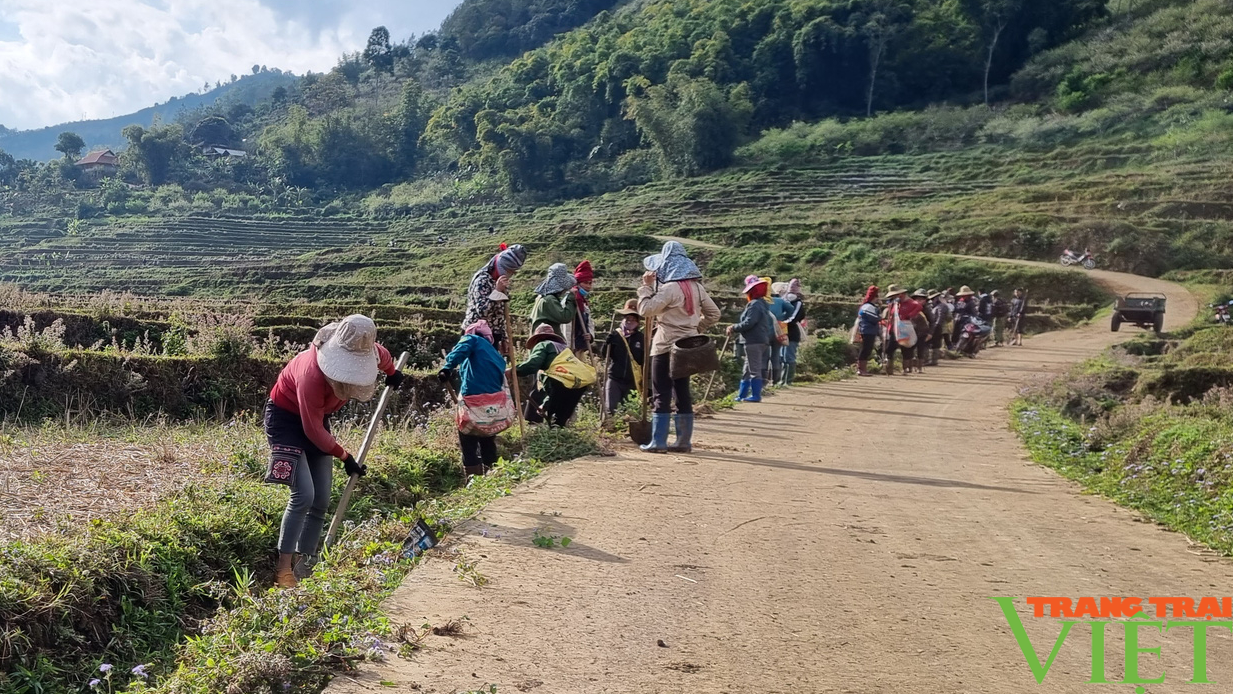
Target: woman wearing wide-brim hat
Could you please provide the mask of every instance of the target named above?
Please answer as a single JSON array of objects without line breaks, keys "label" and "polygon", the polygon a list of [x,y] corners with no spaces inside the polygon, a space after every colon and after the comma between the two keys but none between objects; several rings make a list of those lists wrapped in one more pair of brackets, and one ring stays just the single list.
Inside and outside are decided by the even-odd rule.
[{"label": "woman wearing wide-brim hat", "polygon": [[[665,243],[661,252],[643,259],[645,271],[638,292],[638,312],[645,319],[655,318],[657,328],[652,338],[650,353],[653,409],[652,424],[652,442],[640,448],[649,452],[662,453],[667,451],[688,452],[692,450],[692,436],[694,417],[689,377],[672,379],[670,366],[671,350],[674,343],[684,338],[699,335],[720,320],[720,311],[703,286],[701,273],[680,242],[670,241]],[[670,447],[667,442],[674,397],[676,404],[676,440]]]},{"label": "woman wearing wide-brim hat", "polygon": [[774,323],[769,304],[765,300],[770,284],[767,279],[751,275],[746,278],[743,293],[748,301],[738,322],[728,328],[728,333],[739,335],[738,342],[744,346],[745,354],[744,368],[736,401],[761,402],[764,379],[769,358],[770,343],[774,338]]},{"label": "woman wearing wide-brim hat", "polygon": [[547,421],[553,426],[564,427],[573,415],[587,388],[570,389],[560,382],[544,375],[558,355],[567,348],[565,338],[558,334],[551,325],[545,323],[537,327],[527,342],[528,358],[516,367],[517,378],[538,375],[535,388],[529,396],[524,407],[524,415],[529,422],[536,423]]},{"label": "woman wearing wide-brim hat", "polygon": [[887,303],[882,315],[884,330],[883,346],[884,364],[884,371],[887,376],[894,375],[894,360],[896,352],[903,351],[903,374],[911,373],[912,363],[911,349],[900,345],[896,329],[896,316],[908,322],[921,311],[919,306],[907,296],[908,290],[892,283],[887,289],[886,294]]},{"label": "woman wearing wide-brim hat", "polygon": [[631,299],[615,311],[615,316],[620,319],[620,324],[607,336],[603,348],[603,356],[607,357],[608,363],[604,393],[607,412],[613,412],[634,392],[642,390],[641,372],[644,364],[645,340],[641,327],[641,317],[637,311],[637,299]]},{"label": "woman wearing wide-brim hat", "polygon": [[952,346],[957,344],[963,329],[977,314],[976,292],[965,284],[955,295],[954,322],[951,338]]},{"label": "woman wearing wide-brim hat", "polygon": [[374,396],[378,376],[385,373],[385,384],[397,390],[403,379],[388,351],[376,342],[377,328],[371,319],[362,315],[353,315],[319,330],[309,348],[292,359],[282,371],[272,389],[265,411],[265,429],[272,452],[270,481],[290,485],[291,496],[283,517],[278,544],[279,557],[276,568],[276,582],[279,587],[294,587],[297,583],[292,567],[295,554],[312,554],[316,552],[330,499],[334,458],[342,460],[346,474],[363,476],[367,471],[331,434],[327,420],[350,400],[368,401]]}]

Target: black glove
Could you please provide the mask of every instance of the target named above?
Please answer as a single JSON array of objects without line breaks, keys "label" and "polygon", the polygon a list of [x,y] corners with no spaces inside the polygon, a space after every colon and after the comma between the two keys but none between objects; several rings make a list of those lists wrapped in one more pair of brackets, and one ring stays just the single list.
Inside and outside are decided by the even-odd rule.
[{"label": "black glove", "polygon": [[386,386],[396,391],[399,390],[405,379],[405,377],[403,373],[399,371],[395,371],[394,373],[386,376],[385,383]]},{"label": "black glove", "polygon": [[454,377],[454,370],[447,368],[443,368],[438,373],[436,378],[443,383],[449,383],[453,381]]},{"label": "black glove", "polygon": [[362,477],[366,475],[367,471],[367,465],[362,465],[356,462],[353,456],[349,452],[343,460],[345,473],[349,476],[355,476]]}]

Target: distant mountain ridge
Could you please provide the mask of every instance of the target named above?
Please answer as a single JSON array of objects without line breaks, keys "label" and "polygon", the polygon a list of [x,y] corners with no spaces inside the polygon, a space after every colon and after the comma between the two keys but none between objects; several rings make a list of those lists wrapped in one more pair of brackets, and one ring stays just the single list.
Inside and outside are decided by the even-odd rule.
[{"label": "distant mountain ridge", "polygon": [[251,106],[269,97],[279,87],[290,88],[299,78],[288,72],[270,70],[240,77],[237,81],[223,85],[205,93],[174,97],[165,103],[145,108],[133,113],[112,118],[70,122],[33,130],[13,130],[0,125],[0,149],[18,159],[45,161],[62,156],[54,149],[59,133],[70,130],[81,136],[86,142],[86,151],[107,147],[118,150],[126,145],[120,131],[125,127],[134,123],[149,128],[157,120],[171,122],[182,112],[210,106],[222,101],[229,103],[244,103]]}]

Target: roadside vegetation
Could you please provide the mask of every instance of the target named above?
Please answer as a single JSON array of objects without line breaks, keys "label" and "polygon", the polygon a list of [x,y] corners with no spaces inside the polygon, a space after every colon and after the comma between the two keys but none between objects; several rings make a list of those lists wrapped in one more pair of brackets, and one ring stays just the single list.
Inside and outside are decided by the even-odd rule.
[{"label": "roadside vegetation", "polygon": [[[1210,312],[1187,328],[1159,338],[1143,336],[1110,349],[1103,355],[1080,364],[1059,379],[1027,389],[1012,411],[1015,426],[1026,442],[1035,460],[1082,484],[1085,488],[1140,511],[1147,517],[1221,553],[1233,555],[1233,364],[1233,327],[1213,324]],[[1228,302],[1231,293],[1227,286],[1199,288],[1206,294]]]}]

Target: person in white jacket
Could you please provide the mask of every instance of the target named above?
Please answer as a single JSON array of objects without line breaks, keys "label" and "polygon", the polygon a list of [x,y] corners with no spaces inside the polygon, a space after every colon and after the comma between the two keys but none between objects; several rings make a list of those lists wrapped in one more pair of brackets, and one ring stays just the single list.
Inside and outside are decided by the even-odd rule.
[{"label": "person in white jacket", "polygon": [[[655,331],[651,342],[650,355],[653,412],[652,423],[652,442],[641,447],[648,452],[691,452],[694,420],[689,378],[672,379],[670,372],[670,354],[672,346],[677,340],[699,334],[720,321],[720,310],[703,287],[700,271],[679,242],[669,240],[660,253],[644,259],[643,285],[638,289],[638,313],[645,318],[655,318]],[[677,440],[670,447],[667,442],[675,396]]]}]

